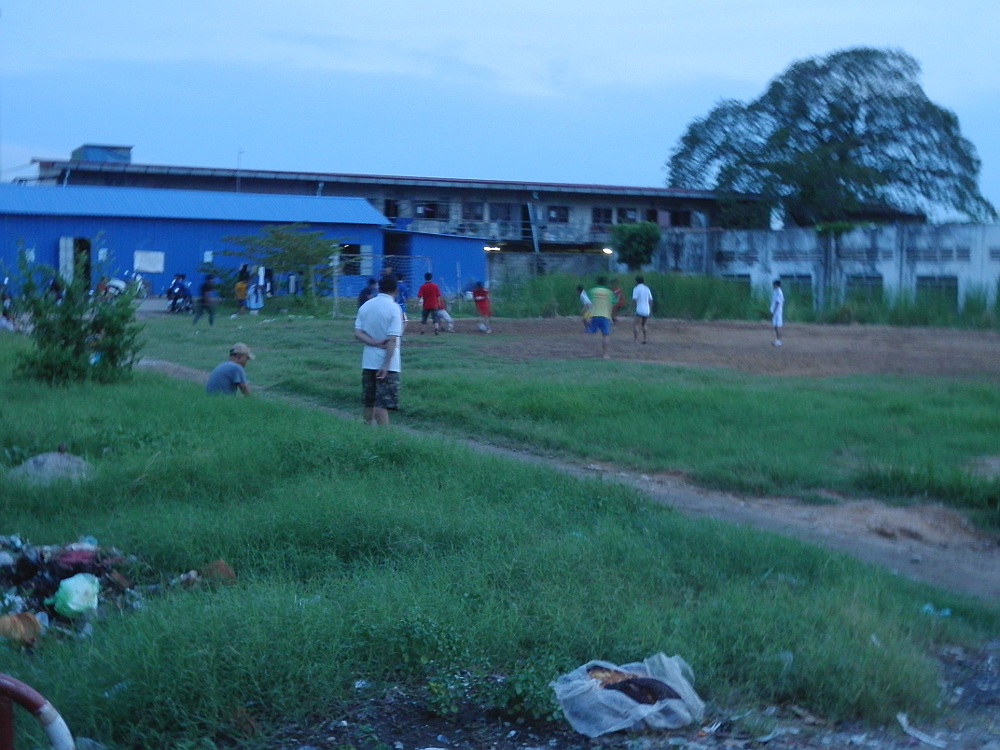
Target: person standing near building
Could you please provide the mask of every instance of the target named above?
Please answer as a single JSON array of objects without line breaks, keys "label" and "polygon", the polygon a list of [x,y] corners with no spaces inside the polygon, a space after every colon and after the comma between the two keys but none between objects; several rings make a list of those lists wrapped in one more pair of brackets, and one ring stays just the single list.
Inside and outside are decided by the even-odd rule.
[{"label": "person standing near building", "polygon": [[780,284],[780,280],[774,280],[772,287],[771,305],[772,323],[775,333],[775,338],[773,345],[777,347],[782,346],[781,333],[781,329],[783,325],[783,310],[784,298]]},{"label": "person standing near building", "polygon": [[418,300],[420,301],[422,310],[421,317],[421,336],[425,333],[424,327],[429,316],[432,320],[435,336],[439,333],[438,313],[440,293],[440,289],[432,280],[432,274],[428,272],[424,274],[425,281],[418,290]]},{"label": "person standing near building", "polygon": [[483,319],[479,329],[486,333],[492,332],[491,323],[491,304],[489,292],[485,287],[482,281],[478,281],[472,291],[472,296],[478,313]]},{"label": "person standing near building", "polygon": [[638,343],[638,334],[640,326],[642,331],[642,343],[646,345],[647,341],[646,325],[647,320],[651,313],[651,307],[653,299],[650,288],[644,284],[644,277],[638,275],[635,279],[636,285],[632,293],[632,298],[634,306],[633,336],[636,343]]},{"label": "person standing near building", "polygon": [[359,293],[357,301],[358,303],[358,310],[367,301],[377,296],[378,292],[377,280],[373,277],[370,277],[365,285]]},{"label": "person standing near building", "polygon": [[602,336],[602,358],[610,359],[608,352],[608,342],[611,332],[611,324],[614,301],[614,295],[612,291],[606,284],[606,280],[603,276],[597,278],[597,285],[589,291],[589,297],[591,301],[591,318],[588,332],[593,333],[601,332]]},{"label": "person standing near building", "polygon": [[238,390],[245,396],[250,396],[251,392],[245,371],[245,367],[248,361],[255,358],[245,343],[238,342],[232,346],[229,352],[229,358],[214,369],[210,375],[206,387],[206,392],[210,394],[233,394]]},{"label": "person standing near building", "polygon": [[193,325],[196,325],[203,314],[207,313],[210,327],[214,325],[214,293],[215,288],[214,277],[212,274],[208,274],[199,288],[198,304],[193,319]]},{"label": "person standing near building", "polygon": [[362,393],[363,417],[366,425],[385,426],[389,424],[389,411],[397,409],[400,384],[401,359],[400,352],[400,338],[402,334],[402,320],[399,307],[394,298],[397,287],[395,276],[387,275],[378,281],[379,294],[365,303],[358,311],[354,331],[355,338],[365,344],[362,354]]}]

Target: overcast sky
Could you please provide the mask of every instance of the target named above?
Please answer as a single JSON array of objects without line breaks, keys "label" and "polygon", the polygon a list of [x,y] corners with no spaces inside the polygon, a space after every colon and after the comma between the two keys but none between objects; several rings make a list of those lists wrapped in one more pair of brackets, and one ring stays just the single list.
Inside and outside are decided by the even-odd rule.
[{"label": "overcast sky", "polygon": [[722,98],[751,99],[795,60],[857,45],[902,48],[922,62],[924,88],[933,101],[957,113],[964,133],[977,147],[983,162],[981,185],[987,198],[1000,208],[1000,4],[995,0],[625,0],[613,2],[590,0],[380,0],[282,0],[174,0],[168,3],[139,0],[0,0],[0,165],[4,181],[33,173],[24,165],[33,157],[65,158],[82,142],[132,145],[134,162],[194,166],[279,170],[323,171],[655,186],[664,184],[663,164],[687,124]]}]

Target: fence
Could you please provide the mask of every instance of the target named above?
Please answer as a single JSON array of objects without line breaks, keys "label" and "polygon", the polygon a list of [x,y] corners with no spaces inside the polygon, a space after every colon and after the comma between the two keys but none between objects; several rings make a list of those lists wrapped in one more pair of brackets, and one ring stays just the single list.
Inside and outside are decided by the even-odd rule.
[{"label": "fence", "polygon": [[353,315],[356,308],[356,302],[360,293],[367,285],[370,278],[378,278],[384,269],[391,271],[396,277],[398,282],[405,286],[404,294],[411,296],[423,281],[423,275],[431,269],[430,257],[422,256],[383,255],[364,254],[360,255],[338,254],[334,256],[331,262],[332,280],[331,289],[333,317],[339,317],[343,314]]}]

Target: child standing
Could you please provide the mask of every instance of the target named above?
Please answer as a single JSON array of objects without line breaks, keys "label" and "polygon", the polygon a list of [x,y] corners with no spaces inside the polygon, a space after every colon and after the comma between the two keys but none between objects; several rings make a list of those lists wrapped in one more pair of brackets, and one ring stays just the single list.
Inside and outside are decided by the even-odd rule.
[{"label": "child standing", "polygon": [[479,329],[486,333],[491,332],[491,307],[489,293],[481,281],[475,283],[472,295],[478,313],[483,319]]},{"label": "child standing", "polygon": [[783,323],[783,310],[784,298],[780,284],[780,280],[775,280],[772,286],[773,288],[771,300],[771,305],[772,323],[775,333],[775,340],[772,344],[777,347],[782,346],[781,335],[781,330]]}]

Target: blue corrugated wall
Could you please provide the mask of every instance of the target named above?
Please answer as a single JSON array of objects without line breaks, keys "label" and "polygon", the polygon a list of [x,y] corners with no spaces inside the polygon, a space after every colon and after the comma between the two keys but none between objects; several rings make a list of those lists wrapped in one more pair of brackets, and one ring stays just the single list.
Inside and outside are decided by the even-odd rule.
[{"label": "blue corrugated wall", "polygon": [[[213,261],[216,265],[235,268],[242,262],[239,258],[218,255],[219,251],[237,249],[221,238],[230,235],[254,234],[259,231],[266,223],[217,221],[145,219],[110,217],[105,218],[0,215],[0,268],[9,272],[16,270],[18,247],[35,248],[35,262],[58,266],[59,239],[66,236],[85,238],[91,240],[95,282],[98,272],[116,276],[133,269],[133,252],[137,250],[160,251],[165,255],[164,274],[143,274],[151,283],[153,293],[160,295],[175,273],[184,273],[192,280],[197,278],[197,269],[206,250],[215,253]],[[384,245],[381,227],[366,225],[329,225],[313,224],[311,230],[324,230],[325,236],[353,244],[371,245],[373,253],[380,254]],[[98,252],[102,247],[108,250],[107,261],[98,265]]]},{"label": "blue corrugated wall", "polygon": [[410,235],[410,255],[415,256],[425,256],[430,258],[434,281],[447,293],[470,290],[476,281],[486,281],[486,263],[484,246],[490,244],[488,240],[449,235],[415,234]]}]

